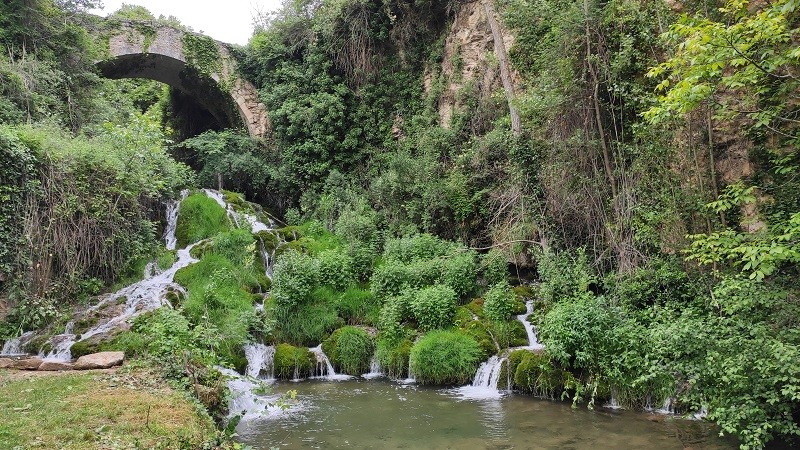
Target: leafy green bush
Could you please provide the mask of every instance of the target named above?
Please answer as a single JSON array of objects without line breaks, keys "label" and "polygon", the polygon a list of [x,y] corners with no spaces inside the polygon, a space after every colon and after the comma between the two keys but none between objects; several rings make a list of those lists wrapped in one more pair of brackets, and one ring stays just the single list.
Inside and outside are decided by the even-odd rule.
[{"label": "leafy green bush", "polygon": [[503,281],[507,281],[508,277],[508,263],[506,257],[500,249],[492,249],[489,252],[482,256],[480,266],[486,286],[492,286]]},{"label": "leafy green bush", "polygon": [[454,245],[430,234],[425,233],[407,237],[390,239],[385,242],[384,259],[392,259],[406,263],[409,263],[416,260],[427,260],[446,255],[450,252]]},{"label": "leafy green bush", "polygon": [[446,328],[452,325],[457,301],[456,293],[450,287],[442,285],[434,285],[414,292],[410,307],[420,328],[425,331]]},{"label": "leafy green bush", "polygon": [[382,335],[391,340],[396,340],[405,336],[405,332],[403,325],[412,315],[410,304],[413,298],[413,292],[409,291],[404,295],[392,297],[386,302],[380,312],[379,325]]},{"label": "leafy green bush", "polygon": [[316,356],[305,347],[296,347],[289,344],[278,344],[275,349],[274,362],[274,370],[276,378],[287,380],[305,378],[311,374],[316,364]]},{"label": "leafy green bush", "polygon": [[465,299],[476,289],[477,271],[477,266],[476,262],[477,256],[476,252],[471,251],[460,251],[444,258],[442,271],[439,282],[448,286],[454,290],[459,299]]},{"label": "leafy green bush", "polygon": [[353,263],[351,258],[343,250],[325,250],[316,255],[319,262],[319,269],[318,282],[323,285],[328,286],[336,290],[344,290],[355,281],[352,267]]},{"label": "leafy green bush", "polygon": [[413,346],[410,353],[410,366],[418,382],[422,384],[447,385],[465,384],[471,381],[479,364],[479,359],[482,352],[479,346],[472,338],[458,332],[450,331],[433,331],[420,338]]},{"label": "leafy green bush", "polygon": [[505,281],[492,286],[484,296],[484,302],[483,307],[487,318],[494,321],[501,322],[508,320],[515,311],[516,296],[509,286]]},{"label": "leafy green bush", "polygon": [[211,237],[217,233],[228,229],[229,225],[226,211],[213,199],[200,192],[190,195],[181,202],[176,227],[177,248],[182,248],[197,241]]},{"label": "leafy green bush", "polygon": [[593,272],[589,265],[585,252],[581,250],[574,256],[566,252],[556,254],[548,252],[542,254],[537,260],[537,265],[541,281],[539,296],[545,302],[556,302],[569,297],[575,294],[587,291],[591,283],[595,281]]},{"label": "leafy green bush", "polygon": [[274,267],[272,285],[272,294],[278,307],[291,308],[305,303],[310,299],[310,295],[317,283],[319,271],[319,262],[310,256],[293,250],[289,250],[278,257]]},{"label": "leafy green bush", "polygon": [[365,330],[351,326],[336,329],[329,338],[322,342],[322,346],[323,350],[337,370],[352,375],[359,375],[369,371],[371,357],[373,353],[374,347],[372,339]]},{"label": "leafy green bush", "polygon": [[409,271],[404,263],[393,260],[389,260],[376,267],[370,280],[371,289],[374,294],[379,300],[384,301],[390,297],[398,295],[410,285],[410,278]]}]

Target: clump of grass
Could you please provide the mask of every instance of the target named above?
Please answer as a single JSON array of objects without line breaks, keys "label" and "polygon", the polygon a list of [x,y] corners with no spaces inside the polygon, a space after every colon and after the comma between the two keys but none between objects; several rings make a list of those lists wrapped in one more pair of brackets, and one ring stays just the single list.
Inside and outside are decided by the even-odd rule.
[{"label": "clump of grass", "polygon": [[280,344],[276,346],[274,361],[275,376],[280,379],[287,379],[304,378],[310,375],[316,363],[316,359],[313,353],[304,347],[296,347],[289,344]]},{"label": "clump of grass", "polygon": [[455,331],[433,331],[424,336],[412,347],[409,358],[411,368],[415,375],[417,381],[422,384],[449,385],[464,384],[471,381],[477,368],[482,351],[477,342],[470,337]]},{"label": "clump of grass", "polygon": [[226,212],[214,199],[210,198],[203,193],[199,192],[188,196],[181,202],[176,229],[177,248],[182,248],[190,244],[209,237],[230,228]]},{"label": "clump of grass", "polygon": [[371,357],[373,353],[373,343],[371,338],[365,330],[352,326],[346,326],[334,331],[329,338],[322,343],[323,350],[329,358],[331,362],[337,370],[352,375],[358,375],[368,372]]}]

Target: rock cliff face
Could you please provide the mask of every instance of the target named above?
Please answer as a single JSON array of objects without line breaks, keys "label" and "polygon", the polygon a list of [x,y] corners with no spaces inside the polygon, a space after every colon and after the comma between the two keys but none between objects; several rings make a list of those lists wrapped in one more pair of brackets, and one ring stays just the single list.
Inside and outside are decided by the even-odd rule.
[{"label": "rock cliff face", "polygon": [[[495,94],[502,94],[503,87],[500,67],[491,26],[484,1],[474,1],[460,6],[446,37],[441,67],[429,68],[425,78],[425,87],[427,92],[431,91],[437,83],[442,83],[438,104],[441,127],[449,128],[454,113],[465,106],[465,89],[473,88],[479,101],[491,98]],[[503,49],[510,49],[514,42],[512,34],[502,25],[502,21],[495,17],[502,40]],[[520,76],[510,67],[512,83],[515,87],[520,86]],[[492,10],[493,0],[486,0]]]}]

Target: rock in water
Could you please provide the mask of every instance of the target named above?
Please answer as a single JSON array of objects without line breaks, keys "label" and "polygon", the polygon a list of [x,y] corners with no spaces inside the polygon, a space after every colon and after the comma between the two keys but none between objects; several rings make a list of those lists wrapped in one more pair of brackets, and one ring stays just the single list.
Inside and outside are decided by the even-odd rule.
[{"label": "rock in water", "polygon": [[16,369],[25,370],[36,370],[42,364],[43,360],[37,357],[30,357],[32,358],[21,359],[13,362],[12,367]]},{"label": "rock in water", "polygon": [[108,352],[102,352],[81,356],[73,366],[74,370],[101,369],[108,368],[121,365],[124,359],[124,352],[120,351],[110,351]]},{"label": "rock in water", "polygon": [[14,362],[12,359],[8,358],[0,358],[0,368],[8,368],[12,367]]},{"label": "rock in water", "polygon": [[72,370],[74,366],[70,363],[61,361],[52,361],[44,360],[37,370],[42,371],[55,371]]}]

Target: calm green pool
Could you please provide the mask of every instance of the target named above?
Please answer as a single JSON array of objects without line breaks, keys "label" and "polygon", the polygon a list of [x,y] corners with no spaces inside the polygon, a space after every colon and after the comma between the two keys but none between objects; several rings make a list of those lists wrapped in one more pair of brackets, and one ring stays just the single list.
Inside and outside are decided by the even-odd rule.
[{"label": "calm green pool", "polygon": [[242,421],[237,428],[240,441],[257,449],[282,448],[479,449],[615,449],[728,449],[737,447],[735,442],[719,438],[714,427],[703,422],[674,419],[669,417],[624,411],[572,409],[569,404],[536,399],[526,396],[510,395],[497,399],[471,400],[463,399],[457,390],[447,390],[400,384],[390,381],[353,379],[348,381],[309,381],[298,383],[279,383],[273,387],[276,394],[293,388],[297,391],[298,404],[289,411],[276,416]]}]

